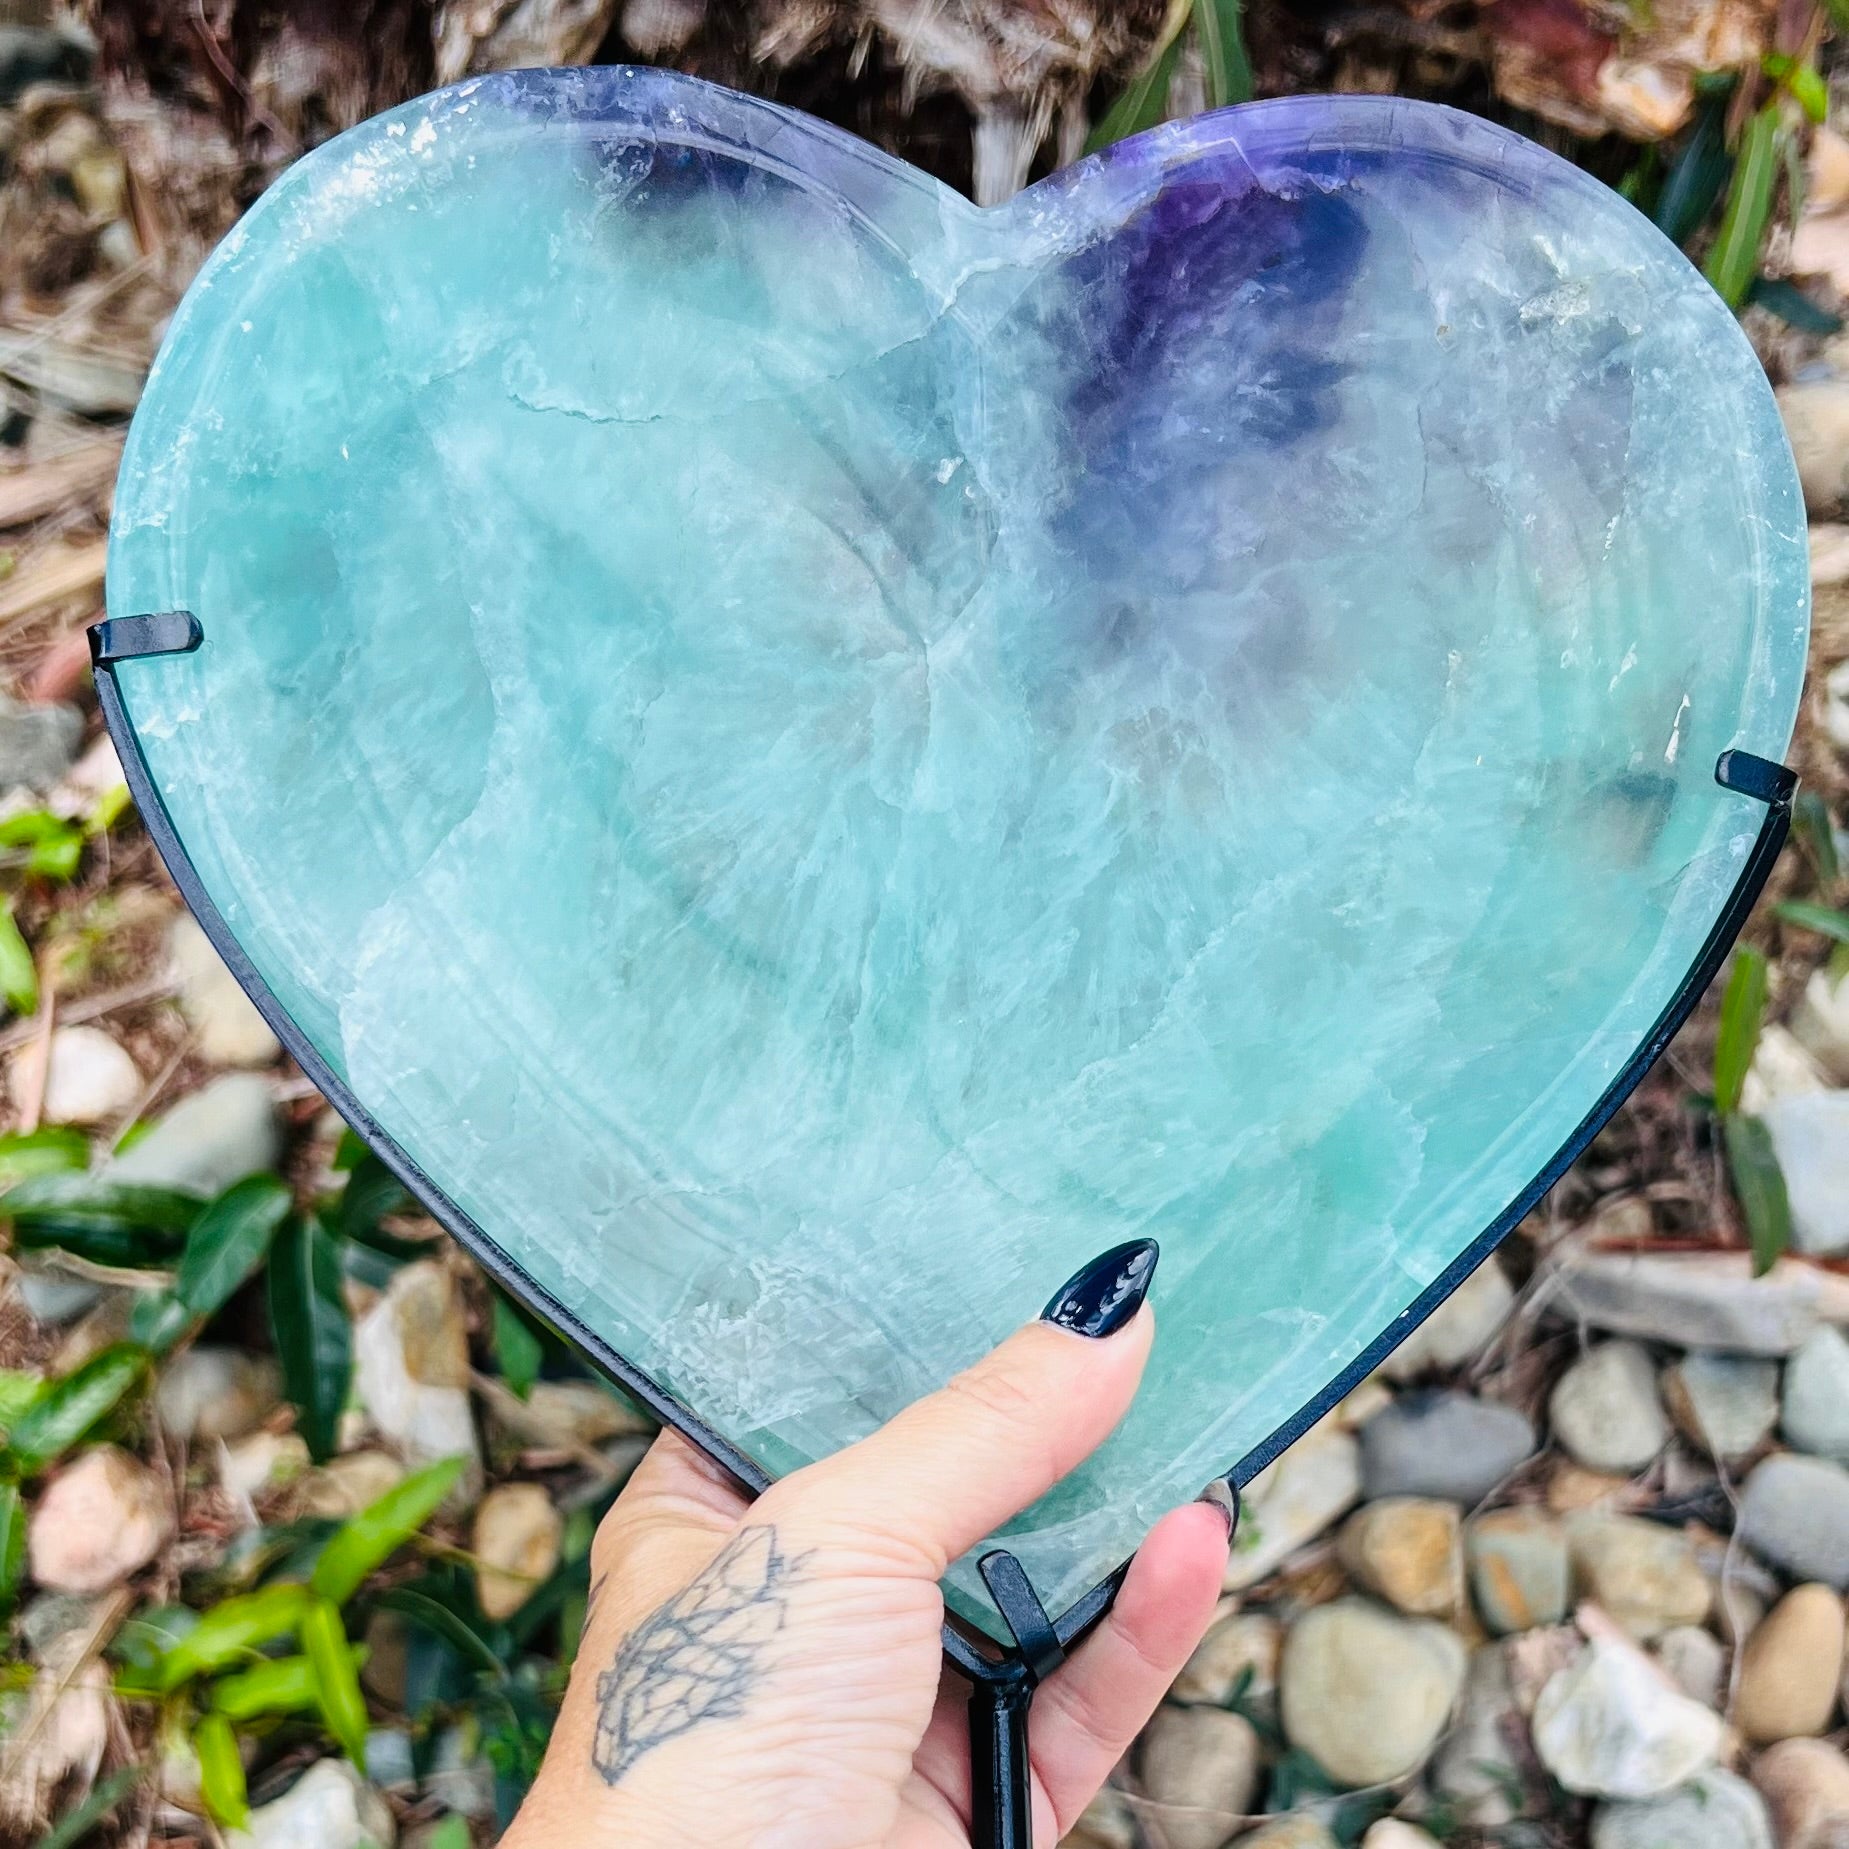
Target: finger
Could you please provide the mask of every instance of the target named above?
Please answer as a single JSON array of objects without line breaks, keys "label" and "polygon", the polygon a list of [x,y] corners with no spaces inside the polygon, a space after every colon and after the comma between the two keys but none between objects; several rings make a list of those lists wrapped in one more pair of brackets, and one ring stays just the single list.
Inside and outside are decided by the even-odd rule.
[{"label": "finger", "polygon": [[1029,1324],[944,1388],[911,1406],[870,1437],[776,1484],[763,1498],[764,1520],[797,1518],[805,1531],[834,1529],[887,1542],[923,1576],[938,1579],[949,1563],[1069,1473],[1109,1435],[1130,1404],[1146,1362],[1152,1335],[1152,1318],[1144,1309],[1122,1330],[1099,1341],[1041,1323]]},{"label": "finger", "polygon": [[1035,1695],[1030,1736],[1033,1771],[1051,1799],[1061,1830],[1068,1829],[1145,1724],[1206,1630],[1218,1600],[1227,1560],[1228,1535],[1225,1517],[1218,1509],[1197,1502],[1173,1511],[1153,1528],[1134,1559],[1109,1615]]},{"label": "finger", "polygon": [[679,1590],[703,1569],[738,1524],[751,1499],[728,1474],[678,1433],[664,1429],[656,1438],[601,1523],[592,1547],[593,1619],[600,1631],[614,1622],[623,1627]]}]

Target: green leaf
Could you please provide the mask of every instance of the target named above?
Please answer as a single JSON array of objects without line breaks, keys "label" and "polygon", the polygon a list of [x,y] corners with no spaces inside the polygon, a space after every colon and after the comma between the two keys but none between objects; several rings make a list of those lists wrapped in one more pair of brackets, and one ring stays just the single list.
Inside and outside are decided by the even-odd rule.
[{"label": "green leaf", "polygon": [[108,1415],[145,1374],[150,1358],[146,1350],[134,1344],[120,1343],[101,1350],[67,1376],[48,1384],[8,1430],[3,1461],[17,1475],[35,1475],[80,1441]]},{"label": "green leaf", "polygon": [[14,1483],[0,1483],[0,1619],[10,1613],[16,1601],[25,1566],[26,1514],[20,1488]]},{"label": "green leaf", "polygon": [[368,1715],[339,1609],[329,1598],[312,1599],[301,1619],[298,1632],[315,1681],[317,1703],[329,1731],[363,1774]]},{"label": "green leaf", "polygon": [[235,1733],[229,1719],[223,1713],[209,1713],[200,1719],[191,1739],[200,1767],[201,1793],[209,1814],[222,1828],[243,1829],[249,1822],[248,1791]]},{"label": "green leaf", "polygon": [[222,1306],[263,1261],[278,1228],[289,1211],[293,1200],[287,1184],[272,1174],[254,1174],[234,1184],[210,1204],[194,1221],[181,1256],[175,1283],[176,1294],[195,1318],[205,1319]]},{"label": "green leaf", "polygon": [[27,1250],[60,1248],[97,1264],[138,1268],[166,1266],[180,1250],[186,1232],[203,1208],[199,1197],[169,1189],[110,1182],[89,1173],[49,1172],[28,1176],[0,1196],[0,1217],[12,1221],[15,1246]]},{"label": "green leaf", "polygon": [[129,1333],[132,1340],[145,1347],[157,1357],[166,1355],[193,1325],[194,1319],[187,1307],[174,1292],[167,1291],[147,1291],[139,1294],[130,1312]]},{"label": "green leaf", "polygon": [[275,1238],[268,1274],[272,1334],[283,1375],[285,1393],[298,1409],[298,1426],[315,1460],[326,1459],[335,1449],[338,1421],[346,1401],[351,1369],[351,1329],[342,1287],[339,1251],[334,1239],[314,1216],[298,1216],[287,1221]]},{"label": "green leaf", "polygon": [[[301,1712],[318,1705],[318,1686],[312,1665],[306,1654],[267,1659],[217,1682],[211,1690],[211,1706],[234,1720],[246,1720],[259,1716]],[[361,1645],[350,1650],[354,1672],[363,1666],[369,1652]]]},{"label": "green leaf", "polygon": [[0,913],[0,997],[14,1013],[23,1017],[35,1014],[39,1003],[39,990],[36,966],[32,953],[19,928],[12,904],[8,904]]},{"label": "green leaf", "polygon": [[472,1849],[472,1837],[467,1820],[459,1814],[451,1811],[428,1827],[421,1836],[422,1849]]},{"label": "green leaf", "polygon": [[32,847],[63,832],[69,825],[64,819],[44,807],[17,812],[0,821],[0,848]]},{"label": "green leaf", "polygon": [[1787,280],[1758,276],[1748,291],[1748,302],[1773,314],[1797,331],[1827,338],[1840,332],[1844,325],[1842,317],[1822,307]]},{"label": "green leaf", "polygon": [[1193,10],[1193,0],[1171,0],[1162,35],[1142,72],[1126,88],[1088,138],[1085,151],[1092,152],[1151,127],[1165,119],[1171,82],[1179,55],[1181,36]]},{"label": "green leaf", "polygon": [[67,827],[57,835],[47,837],[34,845],[27,856],[26,870],[29,874],[60,882],[67,882],[75,876],[81,862],[86,837],[79,827]]},{"label": "green leaf", "polygon": [[493,1294],[493,1335],[495,1351],[504,1382],[518,1398],[525,1400],[538,1378],[543,1356],[542,1341],[520,1309],[497,1290]]},{"label": "green leaf", "polygon": [[411,1197],[396,1176],[377,1156],[367,1151],[353,1164],[337,1210],[336,1222],[338,1230],[344,1237],[365,1240],[378,1233],[382,1220],[411,1206]]},{"label": "green leaf", "polygon": [[34,1849],[76,1849],[120,1804],[138,1785],[143,1774],[143,1766],[129,1763],[95,1785],[81,1803],[72,1806],[59,1818],[55,1825],[37,1840]]},{"label": "green leaf", "polygon": [[197,1676],[245,1658],[258,1647],[296,1629],[311,1601],[307,1588],[299,1584],[281,1583],[223,1601],[208,1611],[160,1658],[155,1680],[161,1692],[169,1692]]},{"label": "green leaf", "polygon": [[1719,92],[1704,99],[1694,127],[1683,144],[1659,192],[1652,217],[1660,230],[1676,244],[1682,245],[1708,217],[1732,173],[1733,163],[1725,145],[1725,121],[1733,84],[1730,80]]},{"label": "green leaf", "polygon": [[1763,954],[1743,944],[1736,950],[1721,1005],[1718,1034],[1713,1059],[1713,1092],[1716,1111],[1725,1117],[1738,1109],[1744,1082],[1756,1048],[1767,995],[1767,964]]},{"label": "green leaf", "polygon": [[310,1582],[313,1592],[338,1604],[350,1598],[368,1575],[419,1530],[453,1490],[468,1465],[465,1457],[442,1459],[411,1474],[345,1523],[323,1548]]},{"label": "green leaf", "polygon": [[106,788],[97,798],[86,817],[84,825],[85,833],[93,839],[107,833],[123,815],[130,810],[132,803],[131,791],[125,781]]},{"label": "green leaf", "polygon": [[8,1429],[43,1393],[46,1383],[42,1374],[28,1370],[0,1369],[0,1434]]},{"label": "green leaf", "polygon": [[414,1588],[400,1587],[378,1593],[369,1602],[379,1608],[396,1612],[449,1644],[467,1661],[497,1678],[505,1678],[507,1668],[495,1650],[449,1606]]},{"label": "green leaf", "polygon": [[1203,54],[1209,108],[1218,108],[1251,100],[1254,89],[1253,73],[1243,36],[1243,0],[1194,0],[1193,19]]},{"label": "green leaf", "polygon": [[1843,943],[1849,943],[1849,911],[1806,902],[1789,901],[1779,903],[1773,908],[1775,916],[1785,922]]},{"label": "green leaf", "polygon": [[168,1654],[199,1624],[199,1613],[183,1605],[175,1604],[149,1608],[127,1618],[108,1645],[109,1654],[123,1666],[116,1685],[121,1693],[128,1695],[152,1695],[161,1691],[161,1665]]},{"label": "green leaf", "polygon": [[1790,1246],[1791,1218],[1785,1181],[1767,1127],[1760,1118],[1736,1113],[1724,1119],[1725,1146],[1736,1193],[1746,1218],[1753,1255],[1755,1276],[1764,1274]]},{"label": "green leaf", "polygon": [[1842,872],[1836,845],[1833,821],[1827,804],[1815,790],[1804,790],[1799,793],[1793,806],[1792,831],[1810,860],[1819,886],[1827,891],[1835,885]]},{"label": "green leaf", "polygon": [[1785,53],[1771,52],[1762,56],[1761,65],[1765,75],[1786,90],[1798,103],[1813,123],[1823,124],[1828,114],[1828,94],[1827,85],[1814,65]]},{"label": "green leaf", "polygon": [[8,1189],[31,1176],[80,1170],[88,1166],[89,1142],[81,1132],[67,1126],[46,1126],[32,1132],[0,1136],[0,1189]]},{"label": "green leaf", "polygon": [[1771,215],[1779,168],[1780,113],[1776,100],[1759,109],[1748,124],[1735,165],[1723,219],[1704,270],[1710,282],[1730,308],[1741,307],[1758,268],[1759,253]]}]

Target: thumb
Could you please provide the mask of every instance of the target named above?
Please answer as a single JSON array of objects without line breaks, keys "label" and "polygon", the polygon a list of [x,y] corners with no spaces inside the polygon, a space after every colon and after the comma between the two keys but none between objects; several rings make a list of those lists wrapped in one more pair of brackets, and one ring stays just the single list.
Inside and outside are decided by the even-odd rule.
[{"label": "thumb", "polygon": [[773,1485],[757,1505],[764,1520],[789,1520],[806,1531],[833,1529],[913,1549],[919,1574],[935,1581],[952,1561],[1068,1474],[1110,1435],[1132,1400],[1149,1354],[1154,1318],[1143,1306],[1159,1252],[1154,1241],[1139,1240],[1107,1252],[1075,1274],[1041,1315],[936,1393],[913,1404],[870,1437]]}]

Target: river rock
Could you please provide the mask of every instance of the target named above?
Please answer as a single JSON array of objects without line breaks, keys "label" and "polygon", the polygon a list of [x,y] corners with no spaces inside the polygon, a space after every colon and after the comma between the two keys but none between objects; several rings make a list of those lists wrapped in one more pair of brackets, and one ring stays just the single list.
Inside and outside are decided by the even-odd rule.
[{"label": "river rock", "polygon": [[1339,1783],[1359,1786],[1395,1780],[1417,1769],[1432,1751],[1459,1694],[1466,1666],[1466,1648],[1454,1632],[1433,1621],[1403,1618],[1359,1597],[1344,1597],[1301,1615],[1287,1633],[1280,1671],[1281,1716],[1286,1735]]},{"label": "river rock", "polygon": [[480,1502],[474,1516],[471,1551],[475,1555],[478,1596],[483,1614],[493,1621],[503,1621],[523,1606],[558,1563],[563,1525],[562,1514],[542,1486],[534,1483],[510,1483],[493,1488]]},{"label": "river rock", "polygon": [[34,1255],[16,1255],[21,1261],[19,1270],[14,1273],[13,1284],[19,1299],[35,1320],[46,1327],[62,1327],[76,1321],[97,1306],[105,1298],[105,1287],[88,1279],[77,1278],[52,1265],[45,1265]]},{"label": "river rock", "polygon": [[1338,1557],[1352,1580],[1411,1616],[1451,1616],[1458,1609],[1463,1585],[1459,1511],[1454,1503],[1411,1497],[1392,1497],[1368,1504],[1349,1518],[1338,1541]]},{"label": "river rock", "polygon": [[1240,1818],[1249,1812],[1257,1790],[1261,1761],[1259,1737],[1248,1721],[1238,1714],[1210,1707],[1182,1708],[1164,1704],[1144,1729],[1141,1740],[1140,1767],[1145,1796],[1158,1808],[1162,1831],[1171,1849],[1221,1849]]},{"label": "river rock", "polygon": [[1514,1798],[1528,1782],[1518,1752],[1528,1730],[1515,1699],[1504,1642],[1492,1642],[1479,1646],[1471,1655],[1455,1723],[1439,1751],[1432,1770],[1432,1789],[1456,1811],[1461,1821],[1484,1830],[1497,1830],[1518,1816]]},{"label": "river rock", "polygon": [[1630,1477],[1591,1471],[1562,1455],[1553,1460],[1546,1482],[1546,1507],[1558,1517],[1598,1509],[1622,1511],[1637,1506],[1637,1488]]},{"label": "river rock", "polygon": [[1783,1258],[1762,1278],[1753,1277],[1751,1256],[1743,1253],[1604,1251],[1579,1238],[1562,1241],[1550,1255],[1545,1275],[1553,1304],[1567,1317],[1598,1329],[1679,1346],[1771,1356],[1794,1352],[1818,1325],[1827,1287],[1815,1268]]},{"label": "river rock", "polygon": [[317,1517],[344,1520],[360,1512],[399,1483],[407,1473],[403,1462],[385,1452],[369,1448],[338,1455],[309,1474],[303,1485],[304,1513]]},{"label": "river rock", "polygon": [[1800,1738],[1774,1745],[1758,1756],[1751,1769],[1752,1781],[1768,1804],[1780,1849],[1840,1849],[1849,1825],[1849,1755],[1819,1739]]},{"label": "river rock", "polygon": [[1666,1369],[1662,1378],[1663,1399],[1678,1429],[1697,1447],[1722,1461],[1734,1461],[1754,1451],[1766,1439],[1779,1416],[1779,1368],[1769,1359],[1697,1351]]},{"label": "river rock", "polygon": [[1297,1812],[1274,1819],[1237,1838],[1236,1849],[1341,1849],[1341,1845],[1321,1819],[1308,1812]]},{"label": "river rock", "polygon": [[1430,1390],[1404,1394],[1361,1429],[1363,1483],[1368,1501],[1390,1496],[1430,1497],[1473,1506],[1535,1451],[1534,1434],[1528,1420],[1514,1408],[1452,1391]]},{"label": "river rock", "polygon": [[1690,1538],[1680,1531],[1637,1517],[1595,1511],[1567,1518],[1568,1549],[1581,1590],[1632,1636],[1644,1642],[1675,1626],[1703,1623],[1712,1605],[1713,1591]]},{"label": "river rock", "polygon": [[270,1084],[254,1074],[226,1074],[180,1101],[130,1147],[105,1165],[110,1180],[182,1189],[212,1197],[250,1174],[274,1168],[281,1156],[283,1141]]},{"label": "river rock", "polygon": [[459,1816],[485,1821],[494,1817],[496,1808],[496,1780],[493,1767],[483,1752],[477,1730],[458,1725],[445,1728],[435,1738],[424,1783],[425,1794]]},{"label": "river rock", "polygon": [[1244,1701],[1265,1702],[1275,1696],[1284,1628],[1277,1618],[1266,1612],[1237,1612],[1214,1623],[1190,1657],[1170,1691],[1175,1701],[1223,1706],[1242,1688]]},{"label": "river rock", "polygon": [[1780,386],[1776,395],[1797,468],[1807,510],[1814,516],[1827,519],[1849,496],[1849,384],[1825,375]]},{"label": "river rock", "polygon": [[271,1064],[282,1051],[280,1042],[232,974],[193,915],[183,911],[175,917],[168,936],[168,956],[181,1011],[193,1031],[195,1048],[204,1059],[216,1066],[257,1067]]},{"label": "river rock", "polygon": [[[1841,661],[1823,676],[1823,730],[1839,754],[1849,758],[1849,661]],[[1839,843],[1843,838],[1844,831],[1838,830],[1835,835]]]},{"label": "river rock", "polygon": [[1721,1707],[1726,1685],[1727,1647],[1711,1632],[1697,1625],[1682,1625],[1666,1630],[1651,1646],[1652,1654],[1684,1695],[1718,1711]]},{"label": "river rock", "polygon": [[657,1428],[656,1422],[633,1402],[590,1380],[542,1380],[535,1382],[523,1406],[538,1427],[552,1431],[569,1441],[593,1447],[620,1437],[651,1435]]},{"label": "river rock", "polygon": [[287,1793],[272,1802],[252,1809],[248,1830],[226,1832],[229,1849],[367,1849],[392,1849],[396,1836],[394,1817],[385,1801],[346,1760],[322,1759],[311,1766]]},{"label": "river rock", "polygon": [[1780,1423],[1785,1439],[1799,1450],[1849,1465],[1849,1341],[1832,1325],[1817,1329],[1786,1365]]},{"label": "river rock", "polygon": [[1776,1099],[1767,1105],[1761,1117],[1771,1135],[1789,1200],[1793,1243],[1798,1251],[1813,1255],[1835,1255],[1849,1250],[1849,1090],[1833,1090]]},{"label": "river rock", "polygon": [[133,1060],[112,1036],[100,1028],[80,1025],[58,1028],[52,1033],[42,1107],[44,1119],[55,1124],[90,1126],[102,1124],[124,1115],[139,1098],[144,1082]]},{"label": "river rock", "polygon": [[1657,1386],[1655,1370],[1647,1352],[1635,1341],[1615,1340],[1592,1349],[1573,1364],[1556,1384],[1548,1405],[1553,1434],[1576,1461],[1593,1470],[1621,1474],[1636,1472],[1652,1461],[1668,1441],[1670,1431]]},{"label": "river rock", "polygon": [[1499,1258],[1493,1253],[1388,1357],[1379,1371],[1392,1381],[1408,1382],[1429,1371],[1449,1371],[1473,1359],[1490,1341],[1509,1314],[1516,1295]]},{"label": "river rock", "polygon": [[61,703],[27,704],[0,693],[0,792],[23,786],[41,794],[50,790],[76,761],[83,731],[83,717],[75,707]]},{"label": "river rock", "polygon": [[1840,1590],[1849,1586],[1849,1470],[1828,1460],[1782,1452],[1761,1461],[1746,1481],[1736,1528],[1742,1541],[1766,1560],[1797,1577],[1822,1581]]},{"label": "river rock", "polygon": [[1745,1737],[1754,1744],[1768,1744],[1795,1737],[1820,1735],[1828,1729],[1835,1710],[1844,1661],[1845,1617],[1842,1598],[1832,1587],[1815,1583],[1796,1587],[1777,1604],[1747,1640],[1743,1650],[1733,1718]]},{"label": "river rock", "polygon": [[187,1442],[238,1438],[254,1429],[280,1401],[280,1375],[275,1361],[238,1348],[195,1345],[168,1359],[162,1368],[154,1403],[162,1423],[172,1437]]},{"label": "river rock", "polygon": [[1833,976],[1827,965],[1813,972],[1791,1017],[1790,1030],[1819,1068],[1838,1086],[1849,1086],[1849,975]]},{"label": "river rock", "polygon": [[1396,1818],[1383,1818],[1371,1825],[1362,1839],[1360,1849],[1441,1849],[1438,1841],[1428,1832],[1415,1824]]},{"label": "river rock", "polygon": [[1613,1637],[1600,1636],[1588,1643],[1577,1659],[1548,1680],[1536,1705],[1532,1737],[1541,1760],[1567,1790],[1586,1796],[1639,1799],[1661,1796],[1712,1764],[1720,1749],[1725,1731],[1720,1716],[1676,1690],[1662,1671],[1636,1648]]},{"label": "river rock", "polygon": [[1590,1835],[1591,1849],[1774,1849],[1766,1807],[1759,1793],[1747,1781],[1714,1767],[1659,1798],[1603,1803],[1594,1814]]},{"label": "river rock", "polygon": [[1266,1578],[1296,1550],[1321,1535],[1360,1498],[1360,1450],[1356,1437],[1325,1419],[1257,1476],[1243,1493],[1242,1512],[1223,1583],[1226,1591],[1238,1591]]},{"label": "river rock", "polygon": [[1071,1829],[1060,1840],[1059,1849],[1142,1849],[1134,1812],[1123,1794],[1107,1784],[1095,1794]]},{"label": "river rock", "polygon": [[1466,1527],[1464,1541],[1471,1588],[1478,1613],[1493,1632],[1506,1634],[1558,1623],[1568,1610],[1570,1595],[1570,1564],[1565,1534],[1560,1524],[1541,1510],[1525,1507],[1495,1511],[1475,1517]]},{"label": "river rock", "polygon": [[294,1431],[279,1433],[259,1429],[243,1438],[223,1445],[219,1452],[219,1480],[226,1492],[238,1500],[252,1501],[297,1479],[309,1468],[309,1450],[303,1437]]},{"label": "river rock", "polygon": [[174,1531],[173,1496],[167,1484],[129,1453],[112,1445],[98,1445],[83,1452],[51,1479],[33,1511],[27,1528],[28,1570],[35,1583],[57,1592],[90,1595],[114,1587],[149,1563]]},{"label": "river rock", "polygon": [[468,1393],[469,1373],[467,1335],[462,1306],[451,1275],[439,1259],[409,1262],[398,1270],[384,1294],[360,1320],[353,1336],[357,1393],[380,1432],[416,1464],[461,1455],[471,1460],[462,1494],[470,1498],[479,1488],[479,1453]]},{"label": "river rock", "polygon": [[1826,1089],[1830,1080],[1805,1046],[1792,1033],[1775,1023],[1762,1028],[1741,1093],[1741,1109],[1757,1117],[1774,1098]]}]

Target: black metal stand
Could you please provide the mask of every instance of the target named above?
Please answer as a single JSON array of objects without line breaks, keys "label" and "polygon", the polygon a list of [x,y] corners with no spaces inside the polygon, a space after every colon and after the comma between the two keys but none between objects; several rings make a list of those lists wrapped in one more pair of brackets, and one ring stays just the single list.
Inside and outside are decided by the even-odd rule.
[{"label": "black metal stand", "polygon": [[1039,1683],[1065,1661],[1066,1649],[1018,1560],[1003,1549],[984,1554],[977,1567],[1014,1640],[1014,1649],[998,1660],[979,1659],[958,1664],[972,1680],[967,1722],[970,1744],[972,1849],[1033,1849],[1033,1839],[1028,1717],[1033,1695]]}]

